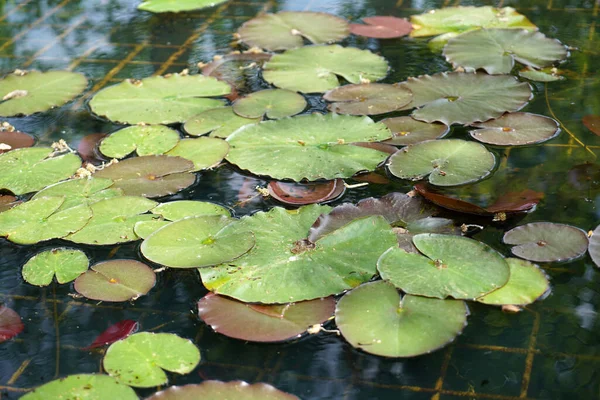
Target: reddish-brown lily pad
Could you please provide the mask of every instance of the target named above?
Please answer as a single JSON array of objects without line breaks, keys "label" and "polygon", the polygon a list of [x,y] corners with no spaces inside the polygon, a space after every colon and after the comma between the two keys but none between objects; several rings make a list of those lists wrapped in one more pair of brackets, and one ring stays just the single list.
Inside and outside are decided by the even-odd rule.
[{"label": "reddish-brown lily pad", "polygon": [[267,400],[300,400],[296,396],[283,392],[270,385],[263,383],[248,384],[242,381],[220,382],[222,381],[207,380],[199,384],[191,384],[183,386],[173,386],[165,390],[158,392],[144,400],[191,400],[204,399]]},{"label": "reddish-brown lily pad", "polygon": [[0,130],[0,154],[17,148],[32,147],[35,141],[34,137],[28,134],[21,132],[17,131],[5,130]]},{"label": "reddish-brown lily pad", "polygon": [[122,320],[110,326],[95,339],[92,344],[84,349],[87,350],[104,346],[125,338],[138,330],[139,325],[138,322],[131,320]]},{"label": "reddish-brown lily pad", "polygon": [[600,116],[596,115],[588,115],[583,117],[582,121],[585,126],[593,133],[600,136]]},{"label": "reddish-brown lily pad", "polygon": [[371,38],[384,39],[398,38],[409,34],[412,30],[412,24],[405,19],[389,16],[375,16],[373,17],[367,17],[362,19],[365,24],[350,24],[350,31],[352,34]]},{"label": "reddish-brown lily pad", "polygon": [[10,339],[18,334],[23,331],[24,327],[20,316],[13,310],[0,304],[0,343]]},{"label": "reddish-brown lily pad", "polygon": [[271,196],[276,200],[285,204],[297,206],[318,203],[325,203],[333,201],[342,196],[345,191],[344,181],[340,179],[324,182],[316,182],[302,183],[273,181],[269,182],[267,187]]},{"label": "reddish-brown lily pad", "polygon": [[98,147],[100,143],[108,134],[102,133],[95,133],[84,136],[79,143],[77,150],[81,158],[85,161],[94,164],[99,164],[106,159],[98,152]]},{"label": "reddish-brown lily pad", "polygon": [[322,96],[326,100],[332,102],[328,107],[330,111],[341,114],[360,115],[373,115],[391,112],[399,109],[409,104],[412,100],[412,93],[409,89],[393,84],[365,83],[340,86],[327,92]]},{"label": "reddish-brown lily pad", "polygon": [[11,195],[0,195],[0,212],[2,212],[7,210],[21,203],[18,201],[16,197]]}]

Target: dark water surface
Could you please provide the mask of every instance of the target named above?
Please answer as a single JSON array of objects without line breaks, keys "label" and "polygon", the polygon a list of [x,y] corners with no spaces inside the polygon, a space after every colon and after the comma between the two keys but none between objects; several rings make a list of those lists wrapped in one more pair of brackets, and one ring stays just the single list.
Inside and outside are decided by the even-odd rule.
[{"label": "dark water surface", "polygon": [[[251,344],[217,335],[195,317],[195,302],[206,293],[194,271],[168,271],[161,274],[155,289],[132,304],[113,304],[73,299],[71,285],[55,285],[42,289],[23,283],[20,268],[33,253],[61,242],[23,247],[0,239],[0,301],[21,314],[26,330],[11,341],[0,344],[0,399],[17,399],[25,390],[68,374],[100,372],[103,352],[81,350],[109,325],[126,318],[139,321],[144,331],[171,332],[193,339],[202,352],[201,365],[188,376],[171,376],[171,384],[198,383],[205,379],[265,381],[305,399],[514,399],[518,398],[569,399],[600,399],[600,322],[598,318],[600,274],[588,256],[571,263],[541,265],[552,278],[552,294],[518,314],[505,314],[494,308],[472,304],[469,325],[454,344],[432,354],[407,360],[382,358],[359,352],[333,334],[324,334],[285,344]],[[528,188],[547,193],[539,208],[517,223],[547,220],[572,224],[588,231],[599,224],[600,175],[587,179],[568,171],[585,162],[598,162],[600,139],[582,127],[581,118],[588,114],[600,114],[600,23],[600,0],[445,1],[421,0],[236,0],[203,12],[163,16],[136,11],[137,0],[0,1],[0,69],[3,74],[17,68],[68,69],[85,73],[92,80],[84,100],[95,90],[129,77],[138,78],[190,68],[195,73],[199,61],[210,61],[214,55],[231,51],[232,34],[243,22],[264,11],[295,10],[327,11],[353,20],[372,15],[408,16],[432,8],[451,5],[499,5],[515,7],[531,19],[544,33],[578,49],[563,66],[567,80],[534,86],[535,97],[524,110],[554,117],[561,122],[562,135],[542,146],[495,150],[501,164],[490,180],[447,191],[481,203],[504,191]],[[76,101],[60,109],[26,118],[7,120],[19,129],[34,134],[45,146],[62,137],[74,148],[84,135],[95,132],[111,132],[119,126],[91,117],[83,101]],[[233,207],[238,216],[276,205],[259,196],[239,207],[235,204],[265,182],[226,167],[199,174],[197,185],[171,198],[209,200]],[[407,39],[380,41],[351,37],[342,44],[367,48],[384,56],[393,68],[384,82],[397,82],[412,76],[450,69],[441,56],[430,52],[424,40]],[[86,249],[92,263],[111,258],[139,258],[138,243]],[[388,184],[350,190],[339,203],[390,192],[410,190],[410,183],[396,180]],[[508,248],[501,243],[502,233],[516,223],[490,226],[476,236],[508,256]],[[254,90],[265,86],[258,77],[249,74],[247,88]],[[454,127],[451,137],[465,137],[466,131]],[[324,109],[321,102],[313,98],[311,111]],[[138,391],[145,396],[153,391]]]}]

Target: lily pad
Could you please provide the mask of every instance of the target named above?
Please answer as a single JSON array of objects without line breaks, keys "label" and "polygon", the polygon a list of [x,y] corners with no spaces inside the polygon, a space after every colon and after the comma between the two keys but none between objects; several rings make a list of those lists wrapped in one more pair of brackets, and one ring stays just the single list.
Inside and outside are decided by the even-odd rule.
[{"label": "lily pad", "polygon": [[180,157],[193,162],[194,165],[191,171],[198,171],[215,167],[220,164],[223,159],[227,154],[229,150],[229,144],[222,139],[218,138],[204,137],[194,138],[183,139],[171,150],[166,153],[167,156],[176,157]]},{"label": "lily pad", "polygon": [[588,238],[586,232],[578,228],[569,225],[547,222],[536,222],[516,227],[505,233],[503,240],[505,244],[516,245],[511,248],[511,252],[518,257],[537,262],[544,262],[567,261],[581,256],[586,252],[588,245]]},{"label": "lily pad", "polygon": [[443,73],[432,75],[424,75],[417,78],[410,78],[401,84],[413,92],[413,100],[406,108],[418,107],[412,114],[413,118],[430,123],[438,121],[449,126],[453,124],[468,124],[500,117],[506,112],[518,111],[527,104],[531,97],[531,87],[526,83],[520,82],[512,76],[492,76],[481,73],[474,74],[457,72]]},{"label": "lily pad", "polygon": [[3,305],[0,305],[0,343],[1,343],[10,339],[22,332],[24,328],[24,325],[22,321],[20,316],[13,310]]},{"label": "lily pad", "polygon": [[0,126],[0,154],[19,148],[25,148],[33,146],[35,139],[34,137],[28,134],[21,132],[13,130],[7,130]]},{"label": "lily pad", "polygon": [[110,326],[97,337],[90,346],[88,346],[83,350],[89,350],[107,345],[123,339],[129,336],[137,331],[139,327],[139,323],[135,321],[131,320],[122,320]]},{"label": "lily pad", "polygon": [[39,387],[21,397],[22,400],[40,400],[61,399],[94,400],[106,398],[107,395],[113,398],[121,400],[138,400],[138,396],[132,388],[118,382],[110,376],[97,374],[79,374],[72,375],[52,381]]},{"label": "lily pad", "polygon": [[385,143],[398,146],[402,146],[414,144],[429,140],[440,139],[447,135],[451,131],[447,125],[439,123],[427,123],[416,120],[408,116],[388,118],[380,121],[386,125],[392,132],[394,136],[390,139],[385,141]]},{"label": "lily pad", "polygon": [[88,86],[88,80],[83,74],[66,71],[50,71],[46,72],[32,71],[16,71],[0,80],[0,96],[2,100],[0,104],[0,116],[8,116],[27,115],[48,110],[54,107],[61,106],[79,95]]},{"label": "lily pad", "polygon": [[462,331],[467,323],[468,309],[464,301],[431,299],[407,294],[401,297],[395,287],[387,282],[378,281],[365,284],[345,294],[338,303],[335,313],[336,324],[344,337],[351,345],[368,353],[389,357],[411,357],[432,352],[452,342]]},{"label": "lily pad", "polygon": [[349,27],[347,21],[329,13],[284,11],[274,14],[264,14],[244,23],[238,30],[239,40],[252,47],[257,47],[272,51],[289,49],[304,46],[304,38],[315,44],[321,44],[337,42],[349,35]]},{"label": "lily pad", "polygon": [[584,125],[587,128],[593,133],[599,136],[600,136],[600,116],[594,115],[587,115],[583,117],[582,121]]},{"label": "lily pad", "polygon": [[389,281],[405,293],[443,299],[450,296],[456,299],[474,300],[503,286],[507,283],[510,275],[509,266],[501,255],[493,249],[485,244],[469,238],[453,235],[431,234],[427,233],[413,236],[413,243],[422,254],[409,253],[401,249],[395,248],[390,249],[382,255],[378,262],[378,271],[383,279]]},{"label": "lily pad", "polygon": [[408,20],[391,16],[375,16],[361,19],[366,24],[350,24],[350,32],[355,35],[372,38],[385,39],[397,38],[408,35],[413,29],[412,25]]},{"label": "lily pad", "polygon": [[40,286],[46,286],[51,283],[55,275],[59,284],[67,283],[75,280],[78,276],[87,271],[89,265],[89,261],[85,253],[81,250],[62,248],[56,248],[54,249],[41,252],[33,256],[23,267],[22,274],[25,281],[33,285]]},{"label": "lily pad", "polygon": [[492,305],[511,305],[524,306],[532,303],[544,295],[549,289],[549,281],[545,274],[538,266],[527,261],[514,258],[505,259],[510,267],[510,278],[506,285],[476,300],[479,302]]},{"label": "lily pad", "polygon": [[446,139],[426,141],[405,147],[390,157],[388,164],[389,171],[394,175],[402,179],[419,180],[424,179],[427,175],[430,183],[439,186],[452,186],[475,182],[485,178],[490,174],[495,165],[495,156],[480,144],[457,139]]},{"label": "lily pad", "polygon": [[548,38],[539,32],[516,29],[481,29],[468,32],[449,40],[443,51],[444,56],[455,68],[462,67],[468,72],[473,72],[479,69],[483,69],[490,74],[509,74],[513,68],[516,61],[524,65],[539,68],[546,67],[564,59],[569,55],[565,46],[557,40]]},{"label": "lily pad", "polygon": [[553,67],[549,67],[538,70],[530,67],[526,67],[518,72],[518,75],[523,78],[533,81],[540,82],[551,82],[566,79],[560,75],[558,70]]},{"label": "lily pad", "polygon": [[0,155],[0,189],[7,189],[16,195],[19,195],[40,190],[47,186],[68,178],[74,174],[81,165],[81,160],[77,155],[69,153],[61,155],[57,155],[51,148],[41,147],[27,148],[17,149]]},{"label": "lily pad", "polygon": [[136,9],[156,13],[172,12],[176,13],[201,9],[206,8],[213,7],[219,4],[224,3],[229,0],[146,0],[141,4]]},{"label": "lily pad", "polygon": [[478,129],[469,131],[471,137],[481,142],[494,145],[507,146],[527,145],[541,143],[555,138],[560,132],[559,123],[551,118],[535,114],[518,112],[520,113],[508,113],[497,119],[481,123],[471,124],[471,126]]},{"label": "lily pad", "polygon": [[597,267],[600,267],[600,224],[592,233],[592,234],[589,238],[589,242],[588,249],[590,256]]},{"label": "lily pad", "polygon": [[214,399],[257,400],[300,400],[296,396],[282,392],[270,385],[263,383],[248,384],[248,383],[241,381],[224,382],[211,380],[207,380],[199,384],[190,384],[182,386],[174,386],[150,396],[145,400],[183,400]]},{"label": "lily pad", "polygon": [[119,302],[135,300],[141,296],[146,294],[155,286],[156,278],[154,271],[146,265],[138,261],[132,260],[112,260],[95,264],[87,271],[76,279],[74,285],[75,291],[88,299],[111,302]]},{"label": "lily pad", "polygon": [[368,117],[354,117],[350,116],[313,114],[272,121],[268,121],[255,125],[245,126],[227,138],[231,148],[226,160],[257,175],[265,175],[278,179],[291,179],[295,181],[323,179],[348,178],[360,171],[372,171],[387,158],[387,154],[379,151],[351,145],[357,142],[374,142],[390,138],[391,134],[384,124],[375,123]]},{"label": "lily pad", "polygon": [[98,201],[123,195],[123,190],[116,188],[112,188],[113,181],[109,179],[95,178],[90,178],[83,179],[73,179],[57,183],[46,188],[36,193],[32,198],[33,199],[44,197],[64,197],[64,201],[59,210],[63,210],[80,205],[90,205]]},{"label": "lily pad", "polygon": [[198,313],[200,318],[217,332],[224,335],[238,339],[256,342],[277,342],[299,337],[306,332],[309,327],[327,321],[333,314],[335,307],[335,300],[331,297],[281,305],[269,305],[247,304],[221,296],[209,293],[198,302]]},{"label": "lily pad", "polygon": [[328,106],[329,110],[336,113],[356,115],[373,115],[387,113],[397,110],[411,102],[412,98],[412,92],[404,87],[397,85],[369,83],[363,84],[346,85],[330,90],[323,95],[324,99],[333,103]]},{"label": "lily pad", "polygon": [[21,201],[17,199],[17,197],[10,195],[0,195],[0,213],[12,208],[21,203]]},{"label": "lily pad", "polygon": [[133,126],[124,128],[113,133],[104,139],[101,143],[99,149],[105,156],[113,158],[123,158],[135,151],[138,156],[163,154],[176,146],[179,141],[180,137],[177,131],[164,126],[150,126]]},{"label": "lily pad", "polygon": [[278,89],[268,89],[252,93],[245,97],[237,100],[233,105],[233,110],[236,114],[245,118],[261,118],[265,116],[271,119],[279,119],[295,115],[303,111],[307,105],[306,101],[303,96],[293,91]]},{"label": "lily pad", "polygon": [[343,179],[337,179],[332,181],[322,182],[295,183],[276,181],[270,181],[267,187],[270,196],[276,200],[285,204],[296,206],[318,203],[325,203],[333,201],[341,197],[346,190]]},{"label": "lily pad", "polygon": [[105,158],[99,153],[99,146],[101,142],[109,134],[101,133],[93,133],[82,137],[78,145],[77,151],[81,158],[86,162],[91,163],[95,165],[101,164]]},{"label": "lily pad", "polygon": [[267,212],[260,212],[240,220],[236,229],[240,232],[253,232],[257,241],[253,249],[245,255],[232,262],[215,267],[199,269],[203,284],[211,291],[246,302],[277,303],[281,304],[330,296],[352,288],[370,279],[376,272],[376,259],[389,247],[396,245],[396,238],[384,217],[369,217],[352,222],[313,243],[306,240],[307,231],[319,215],[330,210],[327,206],[309,205],[293,211],[276,207]]},{"label": "lily pad", "polygon": [[368,51],[355,48],[346,48],[336,45],[328,46],[309,46],[285,51],[284,53],[275,55],[264,65],[263,78],[268,82],[280,88],[305,93],[321,93],[339,86],[338,75],[351,83],[358,83],[376,81],[384,78],[388,71],[388,65],[385,59]]},{"label": "lily pad", "polygon": [[183,127],[188,134],[194,136],[198,136],[206,134],[210,132],[211,137],[226,138],[232,133],[243,126],[251,124],[257,124],[262,118],[245,118],[234,113],[232,107],[221,107],[205,111],[187,120]]},{"label": "lily pad", "polygon": [[224,105],[221,100],[206,98],[230,94],[231,87],[226,83],[211,77],[206,77],[202,75],[187,75],[173,74],[168,76],[155,76],[139,80],[126,80],[116,85],[111,86],[96,93],[89,103],[92,111],[96,114],[107,118],[112,121],[130,124],[144,123],[149,124],[168,124],[186,121],[201,112]]},{"label": "lily pad", "polygon": [[150,387],[162,385],[168,383],[168,378],[163,370],[180,374],[186,374],[192,371],[200,361],[200,353],[198,349],[190,340],[184,339],[174,334],[141,332],[132,335],[125,339],[113,343],[106,352],[103,362],[104,369],[119,382],[135,387]]}]

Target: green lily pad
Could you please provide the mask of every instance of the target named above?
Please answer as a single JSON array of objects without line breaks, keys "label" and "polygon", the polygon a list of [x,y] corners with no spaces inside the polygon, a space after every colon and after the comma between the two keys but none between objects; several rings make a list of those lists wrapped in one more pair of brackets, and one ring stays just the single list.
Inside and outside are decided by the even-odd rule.
[{"label": "green lily pad", "polygon": [[564,77],[558,74],[560,72],[555,68],[551,67],[545,68],[541,70],[537,70],[529,67],[527,67],[519,71],[518,75],[523,78],[533,81],[542,82],[551,82],[565,79]]},{"label": "green lily pad", "polygon": [[229,0],[146,0],[141,4],[136,9],[156,13],[173,12],[175,13],[195,10],[212,7],[225,2]]},{"label": "green lily pad", "polygon": [[388,164],[389,171],[394,175],[402,179],[420,180],[429,175],[428,179],[431,184],[439,186],[452,186],[475,182],[487,177],[495,167],[495,157],[483,145],[458,139],[445,139],[426,141],[405,147],[390,157]]},{"label": "green lily pad", "polygon": [[27,115],[48,110],[54,107],[61,106],[79,95],[88,86],[88,80],[83,74],[66,71],[52,71],[44,72],[34,71],[16,72],[0,80],[0,96],[3,100],[0,104],[0,116],[6,116]]},{"label": "green lily pad", "polygon": [[538,262],[544,262],[567,261],[582,256],[586,251],[588,247],[588,238],[586,232],[578,228],[569,225],[546,222],[536,222],[516,227],[505,233],[503,240],[505,244],[516,245],[510,249],[514,255],[527,260]]},{"label": "green lily pad", "polygon": [[180,374],[188,374],[196,367],[200,360],[200,353],[198,349],[191,341],[170,333],[156,333],[142,332],[131,335],[125,339],[115,342],[107,349],[103,362],[104,369],[119,382],[135,387],[150,387],[162,385],[168,383],[168,378],[163,370]]},{"label": "green lily pad", "polygon": [[165,220],[161,219],[152,220],[140,221],[134,225],[134,231],[136,235],[140,238],[145,239],[153,233],[171,223],[172,221]]},{"label": "green lily pad", "polygon": [[211,137],[226,138],[232,133],[243,126],[251,124],[257,124],[262,118],[245,118],[234,113],[232,107],[221,107],[205,111],[187,120],[183,127],[188,134],[194,136],[198,136],[206,134],[210,132]]},{"label": "green lily pad", "polygon": [[106,398],[108,396],[115,399],[124,400],[138,400],[138,397],[134,390],[128,386],[118,382],[113,378],[107,375],[91,374],[77,374],[58,379],[38,387],[21,397],[22,400],[41,400],[60,399],[97,400]]},{"label": "green lily pad", "polygon": [[467,323],[468,309],[464,301],[431,299],[407,294],[401,297],[395,287],[387,282],[378,281],[365,284],[345,294],[338,303],[335,313],[336,324],[344,337],[351,345],[368,353],[389,357],[411,357],[432,352],[452,342],[462,331]]},{"label": "green lily pad", "polygon": [[190,384],[182,386],[174,386],[150,396],[145,400],[190,400],[205,399],[265,400],[300,400],[296,396],[283,392],[270,385],[263,383],[248,384],[248,383],[241,381],[224,382],[212,380],[206,380],[199,384]]},{"label": "green lily pad", "polygon": [[148,293],[154,287],[156,280],[156,276],[153,270],[146,265],[138,261],[132,260],[111,260],[95,264],[75,280],[74,289],[80,294],[88,299],[111,302],[120,302],[134,300]]},{"label": "green lily pad", "polygon": [[555,62],[565,59],[568,55],[566,47],[557,40],[548,38],[540,32],[511,29],[480,29],[462,34],[448,41],[443,53],[446,58],[455,68],[462,67],[468,72],[473,72],[479,69],[483,69],[489,74],[506,74],[510,73],[516,62],[539,69],[551,65]]},{"label": "green lily pad", "polygon": [[596,265],[596,266],[600,267],[600,226],[596,227],[591,236],[589,236],[589,240],[588,249],[590,256],[592,260]]},{"label": "green lily pad", "polygon": [[257,242],[251,251],[234,261],[219,266],[199,269],[203,284],[211,291],[246,302],[285,303],[307,300],[338,294],[370,279],[376,272],[376,259],[389,247],[396,245],[396,238],[386,220],[379,216],[357,220],[321,238],[314,243],[306,240],[308,230],[320,214],[328,212],[330,208],[325,206],[309,205],[293,211],[276,207],[267,212],[260,212],[240,220],[236,228],[239,232],[253,232]]},{"label": "green lily pad", "polygon": [[449,133],[450,129],[447,125],[439,123],[427,123],[416,120],[408,116],[389,118],[379,121],[386,125],[392,132],[394,136],[390,139],[383,142],[391,145],[402,146],[414,144],[429,140],[439,139],[444,137]]},{"label": "green lily pad", "polygon": [[508,113],[497,119],[481,123],[470,124],[477,129],[469,131],[471,137],[481,142],[494,145],[506,146],[527,145],[541,143],[554,138],[560,133],[559,123],[551,118],[535,114],[518,112],[520,113]]},{"label": "green lily pad", "polygon": [[111,165],[94,173],[93,177],[113,179],[114,183],[113,188],[120,188],[125,195],[142,196],[151,198],[160,197],[176,193],[181,190],[190,186],[195,182],[195,175],[191,172],[194,168],[194,162],[180,157],[172,157],[165,155],[156,155],[130,158]]},{"label": "green lily pad", "polygon": [[549,282],[547,276],[538,266],[527,261],[514,258],[505,259],[510,267],[510,277],[508,282],[502,287],[476,300],[479,302],[492,305],[511,305],[524,306],[532,303],[544,295],[549,289]]},{"label": "green lily pad", "polygon": [[47,240],[64,237],[83,228],[88,222],[92,216],[92,210],[83,204],[63,211],[58,211],[65,199],[61,197],[44,197],[22,203],[0,214],[0,236],[5,236],[12,242],[20,244],[33,244]]},{"label": "green lily pad", "polygon": [[333,103],[328,106],[329,110],[336,113],[356,115],[373,115],[386,113],[395,111],[408,104],[412,101],[412,92],[403,86],[386,84],[367,83],[369,84],[360,84],[346,85],[330,90],[323,95],[324,99]]},{"label": "green lily pad", "polygon": [[349,35],[349,26],[346,20],[328,13],[312,12],[301,12],[290,11],[273,14],[264,14],[244,23],[238,30],[239,40],[252,47],[257,47],[272,51],[289,49],[304,46],[304,38],[315,44],[333,43],[341,40]]},{"label": "green lily pad", "polygon": [[33,256],[23,267],[22,274],[25,281],[33,285],[40,286],[46,286],[51,283],[55,274],[58,283],[63,284],[74,280],[88,269],[89,261],[85,253],[81,250],[62,248],[53,249],[41,252]]},{"label": "green lily pad", "polygon": [[109,179],[95,178],[89,178],[81,179],[72,179],[49,186],[35,194],[32,199],[44,197],[64,197],[64,201],[59,210],[63,210],[80,205],[90,205],[98,201],[123,195],[123,190],[116,188],[112,188],[113,181]]},{"label": "green lily pad", "polygon": [[265,175],[278,179],[306,180],[348,178],[360,171],[372,171],[388,157],[387,153],[367,148],[351,145],[357,142],[373,142],[389,139],[391,134],[384,124],[375,123],[368,117],[355,117],[330,114],[326,115],[314,114],[271,121],[245,127],[237,131],[228,138],[230,150],[226,160],[257,175]]},{"label": "green lily pad", "polygon": [[252,93],[245,97],[237,100],[233,105],[233,110],[236,114],[246,118],[261,118],[265,116],[271,119],[279,119],[295,115],[303,111],[307,105],[306,101],[303,96],[293,91],[278,89],[268,89]]},{"label": "green lily pad", "polygon": [[183,139],[172,149],[164,155],[174,157],[180,157],[193,162],[194,165],[191,171],[198,171],[215,167],[220,164],[223,159],[227,154],[229,150],[229,144],[224,140],[219,138],[203,137],[198,138],[193,138]]},{"label": "green lily pad", "polygon": [[445,73],[431,75],[424,75],[417,78],[411,78],[400,84],[413,92],[413,100],[406,108],[418,107],[412,114],[413,118],[430,123],[438,121],[449,126],[453,124],[465,124],[497,118],[507,112],[518,111],[527,104],[531,97],[531,87],[526,83],[520,82],[511,76],[492,76],[481,73],[474,74],[457,72]]},{"label": "green lily pad", "polygon": [[305,93],[321,93],[339,86],[338,75],[351,83],[362,83],[366,81],[376,81],[384,78],[388,71],[388,65],[385,59],[368,51],[355,48],[346,48],[336,45],[328,46],[309,46],[285,51],[284,53],[274,55],[263,67],[263,78],[268,82],[280,88]]},{"label": "green lily pad", "polygon": [[111,86],[96,93],[89,103],[92,111],[96,114],[107,118],[112,121],[130,124],[144,123],[149,124],[168,124],[186,121],[200,112],[224,105],[221,100],[206,98],[230,94],[231,89],[228,84],[211,77],[200,75],[189,76],[189,75],[172,74],[168,76],[155,76],[139,80],[126,80],[116,85]]},{"label": "green lily pad", "polygon": [[179,141],[180,137],[177,131],[164,126],[131,126],[117,131],[102,140],[99,149],[101,153],[108,157],[115,158],[123,158],[135,151],[139,156],[163,154],[176,146]]},{"label": "green lily pad", "polygon": [[51,148],[41,147],[35,147],[33,148],[23,148],[0,154],[0,189],[7,189],[16,195],[19,195],[40,190],[47,186],[68,178],[74,174],[81,165],[81,160],[77,155],[69,153],[61,155],[56,155]]},{"label": "green lily pad", "polygon": [[378,271],[383,279],[389,281],[405,293],[443,299],[450,296],[456,299],[472,300],[491,292],[505,285],[508,281],[510,273],[508,264],[500,254],[485,244],[469,238],[453,235],[431,234],[427,233],[413,236],[413,243],[422,254],[409,253],[401,249],[393,248],[382,255],[378,262]]}]

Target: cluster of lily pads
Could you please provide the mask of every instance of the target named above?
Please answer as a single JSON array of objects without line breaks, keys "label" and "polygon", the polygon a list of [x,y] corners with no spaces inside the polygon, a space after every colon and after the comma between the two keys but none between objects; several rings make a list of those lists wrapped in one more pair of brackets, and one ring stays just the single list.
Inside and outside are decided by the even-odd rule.
[{"label": "cluster of lily pads", "polygon": [[[354,348],[385,357],[410,357],[431,352],[453,341],[466,325],[469,301],[517,310],[543,297],[549,290],[548,278],[534,262],[566,261],[582,256],[588,249],[595,263],[600,264],[600,226],[591,238],[580,228],[547,222],[531,223],[509,230],[503,238],[517,258],[507,258],[489,246],[466,236],[470,227],[436,216],[444,209],[503,220],[510,214],[532,211],[541,198],[537,192],[508,193],[486,208],[447,196],[435,188],[473,183],[491,175],[497,160],[484,144],[499,146],[531,145],[552,139],[560,132],[558,123],[549,117],[519,112],[533,96],[527,80],[551,81],[561,78],[555,65],[569,56],[566,46],[541,34],[528,19],[509,7],[454,7],[414,16],[409,21],[392,17],[372,17],[357,25],[330,14],[305,12],[266,13],[243,24],[236,37],[251,50],[229,54],[203,66],[202,74],[183,73],[128,80],[95,93],[89,103],[91,113],[126,126],[106,136],[95,136],[93,153],[79,154],[62,141],[50,147],[32,147],[34,139],[5,123],[0,134],[0,189],[10,193],[0,196],[0,236],[23,246],[59,238],[66,244],[34,254],[21,269],[25,282],[39,286],[71,283],[78,295],[97,301],[130,302],[148,293],[156,283],[156,271],[148,263],[170,268],[195,268],[209,293],[198,302],[198,316],[217,332],[241,340],[276,343],[323,330],[322,325],[333,318],[340,333]],[[200,361],[200,352],[191,342],[171,334],[134,333],[131,325],[107,350],[103,363],[107,375],[76,375],[47,384],[22,397],[29,400],[55,398],[59,392],[82,398],[107,391],[121,399],[138,398],[130,387],[152,387],[168,383],[164,371],[188,374]],[[265,192],[293,209],[278,207],[238,219],[222,205],[193,200],[163,201],[165,197],[195,184],[199,172],[226,164],[272,180]],[[27,115],[65,104],[86,89],[86,77],[67,71],[16,71],[0,81],[0,116]],[[332,44],[352,34],[380,38],[437,36],[430,43],[441,50],[455,71],[409,78],[396,84],[373,83],[386,77],[390,66],[384,58],[369,51]],[[420,182],[410,194],[396,193],[332,207],[323,204],[344,195],[344,179],[385,166],[393,177]],[[194,398],[219,393],[247,391],[249,398],[295,398],[264,384],[206,382],[156,393],[151,399]],[[72,244],[111,245],[140,240],[144,262],[133,260],[102,261],[90,267],[86,254]],[[258,68],[269,88],[240,96],[245,89],[234,77],[241,71],[231,63],[249,63],[243,70]],[[470,137],[476,141],[444,138],[455,123],[470,126]],[[331,113],[305,113],[309,100],[323,97]],[[1,307],[0,320],[16,325],[14,311]],[[374,121],[370,116],[412,110],[411,114]],[[148,0],[140,8],[159,12],[160,0]],[[520,79],[510,75],[518,63]],[[180,1],[178,12],[193,1]],[[22,331],[22,324],[4,339]]]}]

